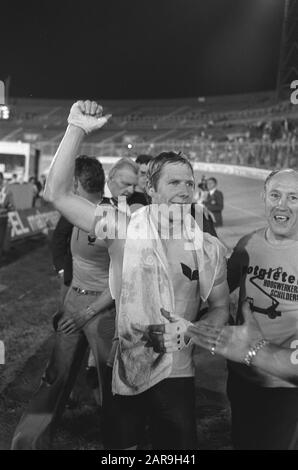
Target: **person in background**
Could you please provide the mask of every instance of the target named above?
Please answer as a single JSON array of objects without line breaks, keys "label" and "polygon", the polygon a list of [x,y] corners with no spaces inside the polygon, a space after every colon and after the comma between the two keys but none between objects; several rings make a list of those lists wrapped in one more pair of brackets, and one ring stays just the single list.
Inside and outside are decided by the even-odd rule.
[{"label": "person in background", "polygon": [[41,193],[44,190],[46,182],[46,176],[43,174],[40,175],[40,179],[39,181],[41,185]]},{"label": "person in background", "polygon": [[[22,417],[15,431],[12,442],[11,450],[32,449],[46,449],[50,447],[57,420],[62,413],[79,371],[80,366],[89,344],[94,356],[98,374],[101,403],[105,384],[105,372],[106,362],[110,353],[115,326],[115,310],[108,283],[110,258],[105,242],[98,240],[91,242],[87,233],[74,226],[71,237],[71,250],[73,261],[73,273],[71,285],[66,294],[62,309],[54,319],[54,326],[56,330],[54,347],[39,388]],[[88,206],[92,207],[101,204],[109,205],[109,200],[103,198],[103,193],[105,177],[103,169],[99,161],[94,158],[81,156],[75,160],[75,192],[80,199],[85,201]]]},{"label": "person in background", "polygon": [[17,174],[15,173],[13,173],[12,176],[11,181],[10,179],[9,184],[19,184],[19,179]]},{"label": "person in background", "polygon": [[150,203],[150,198],[146,192],[147,174],[147,169],[148,163],[154,158],[150,155],[145,154],[141,154],[136,158],[135,163],[139,165],[138,176],[138,183],[133,194],[129,197],[128,202],[129,205],[139,205],[139,207],[147,205]]},{"label": "person in background", "polygon": [[4,210],[4,204],[6,193],[4,181],[4,176],[2,172],[0,172],[0,206],[1,210],[3,208]]},{"label": "person in background", "polygon": [[[63,307],[66,295],[72,282],[72,256],[70,247],[73,225],[65,217],[61,216],[53,232],[50,244],[52,254],[53,266],[58,277],[60,286],[58,308],[53,317],[53,326],[55,332],[58,328],[58,323],[63,314]],[[66,405],[69,408],[73,408],[77,405],[77,401],[75,393],[72,391]],[[92,376],[97,375],[96,366],[92,371]],[[98,386],[98,379],[97,384]]]},{"label": "person in background", "polygon": [[14,204],[13,197],[11,191],[8,190],[9,184],[10,183],[5,182],[3,173],[1,171],[0,174],[0,210],[5,213],[8,211],[10,211],[14,210]]},{"label": "person in background", "polygon": [[72,281],[72,256],[70,247],[73,225],[65,217],[61,216],[52,235],[51,244],[51,249],[54,268],[60,281],[60,292],[58,310],[57,314],[63,313],[63,306],[66,295]]},{"label": "person in background", "polygon": [[31,176],[28,182],[33,186],[34,192],[33,203],[33,207],[35,207],[37,199],[39,195],[39,191],[36,178],[33,176]]},{"label": "person in background", "polygon": [[113,204],[118,205],[118,196],[123,196],[129,198],[134,192],[137,184],[138,166],[133,160],[127,157],[123,157],[114,164],[109,171],[107,181],[105,185],[104,194],[106,198],[111,198]]},{"label": "person in background", "polygon": [[198,183],[197,188],[198,188],[195,194],[194,198],[197,203],[202,203],[206,200],[208,193],[207,183],[207,179],[205,175],[202,175],[200,183]]},{"label": "person in background", "polygon": [[208,194],[206,198],[203,202],[207,208],[213,215],[215,219],[215,227],[221,227],[223,224],[222,213],[224,206],[224,197],[221,191],[217,189],[217,179],[213,177],[209,177],[207,181]]}]

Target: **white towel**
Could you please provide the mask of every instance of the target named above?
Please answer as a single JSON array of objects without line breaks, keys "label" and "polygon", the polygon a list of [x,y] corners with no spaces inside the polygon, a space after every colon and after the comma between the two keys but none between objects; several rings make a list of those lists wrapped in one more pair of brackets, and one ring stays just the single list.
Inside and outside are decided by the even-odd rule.
[{"label": "white towel", "polygon": [[[170,375],[172,367],[172,354],[154,352],[152,347],[146,347],[146,333],[149,325],[169,322],[160,312],[161,307],[175,315],[175,298],[168,264],[161,240],[158,234],[152,215],[152,206],[146,206],[133,214],[128,227],[124,253],[122,277],[122,286],[118,316],[118,330],[119,342],[114,362],[113,373],[113,393],[124,395],[133,395],[143,392]],[[199,277],[201,296],[205,301],[208,297],[213,285],[219,260],[219,247],[212,237],[203,233],[197,224],[193,222],[193,228],[188,227],[185,232],[187,239],[196,250],[199,267]]]}]

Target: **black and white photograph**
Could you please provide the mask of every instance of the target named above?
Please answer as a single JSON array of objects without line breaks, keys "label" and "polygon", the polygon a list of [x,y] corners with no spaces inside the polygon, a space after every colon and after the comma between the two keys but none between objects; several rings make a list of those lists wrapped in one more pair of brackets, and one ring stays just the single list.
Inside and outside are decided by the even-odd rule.
[{"label": "black and white photograph", "polygon": [[133,466],[148,464],[198,464],[207,451],[211,459],[216,451],[247,451],[298,450],[298,0],[88,0],[81,2],[66,0],[1,2],[0,16],[0,450],[30,450],[57,451],[92,450],[98,464]]}]

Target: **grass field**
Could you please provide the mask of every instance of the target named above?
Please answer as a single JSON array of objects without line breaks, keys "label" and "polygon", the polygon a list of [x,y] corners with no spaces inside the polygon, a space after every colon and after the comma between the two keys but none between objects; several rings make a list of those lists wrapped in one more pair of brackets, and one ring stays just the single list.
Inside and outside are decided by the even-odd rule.
[{"label": "grass field", "polygon": [[[14,429],[28,401],[38,384],[52,346],[52,334],[51,317],[57,307],[58,282],[54,274],[48,245],[45,240],[29,240],[25,243],[19,243],[7,257],[3,259],[0,271],[0,283],[8,288],[0,293],[1,312],[0,317],[0,340],[5,341],[6,353],[6,365],[0,365],[0,449],[8,449]],[[230,449],[230,412],[225,393],[225,382],[226,378],[225,361],[204,351],[197,350],[195,357],[197,368],[196,378],[197,404],[196,410],[200,449]],[[218,234],[231,249],[240,237],[257,227],[264,225],[263,212],[260,196],[262,185],[260,181],[225,175],[215,175],[219,181],[219,186],[225,194],[224,225]],[[101,449],[100,428],[100,418],[92,397],[85,386],[84,377],[81,376],[75,392],[81,403],[75,410],[66,410],[60,424],[54,444],[54,449]]]}]

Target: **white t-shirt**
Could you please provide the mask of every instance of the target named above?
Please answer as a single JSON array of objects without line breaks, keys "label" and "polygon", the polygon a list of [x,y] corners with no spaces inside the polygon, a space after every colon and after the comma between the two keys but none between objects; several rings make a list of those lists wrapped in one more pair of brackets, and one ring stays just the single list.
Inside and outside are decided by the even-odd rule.
[{"label": "white t-shirt", "polygon": [[[274,344],[290,348],[294,341],[298,340],[298,242],[290,241],[286,244],[272,244],[266,239],[266,229],[260,229],[241,239],[237,245],[228,263],[229,283],[234,287],[240,284],[240,301],[248,297],[252,299],[255,310],[253,314],[259,325],[264,337]],[[264,387],[292,387],[292,384],[258,369],[237,363],[231,363],[231,368],[248,380]],[[242,319],[239,312],[236,319],[237,323],[241,323]]]},{"label": "white t-shirt", "polygon": [[[162,240],[169,266],[173,287],[175,299],[175,310],[174,314],[190,321],[195,321],[199,310],[200,302],[200,292],[198,260],[196,254],[196,250],[185,250],[185,244],[186,240],[182,238],[181,240]],[[109,283],[112,296],[115,300],[117,313],[119,312],[119,305],[122,283],[123,260],[125,243],[125,239],[116,238],[108,241],[108,247],[110,258],[110,266]],[[173,365],[170,377],[188,377],[194,375],[194,366],[192,357],[193,347],[191,345],[173,354]],[[226,262],[224,258],[219,264],[215,275],[214,286],[218,285],[226,280]],[[102,220],[94,231],[97,236],[102,226],[105,222]],[[109,225],[111,230],[112,221],[110,221]],[[214,249],[216,249],[216,242],[214,242]],[[117,212],[116,208],[113,209]]]},{"label": "white t-shirt", "polygon": [[[200,305],[200,295],[199,272],[198,259],[196,254],[196,250],[185,250],[185,240],[168,240],[164,245],[173,285],[175,300],[175,310],[174,314],[192,322],[196,321]],[[194,375],[193,351],[193,347],[191,344],[180,351],[173,353],[173,365],[170,377],[185,377]],[[226,264],[225,259],[222,259],[215,277],[214,286],[218,285],[226,280]]]}]

